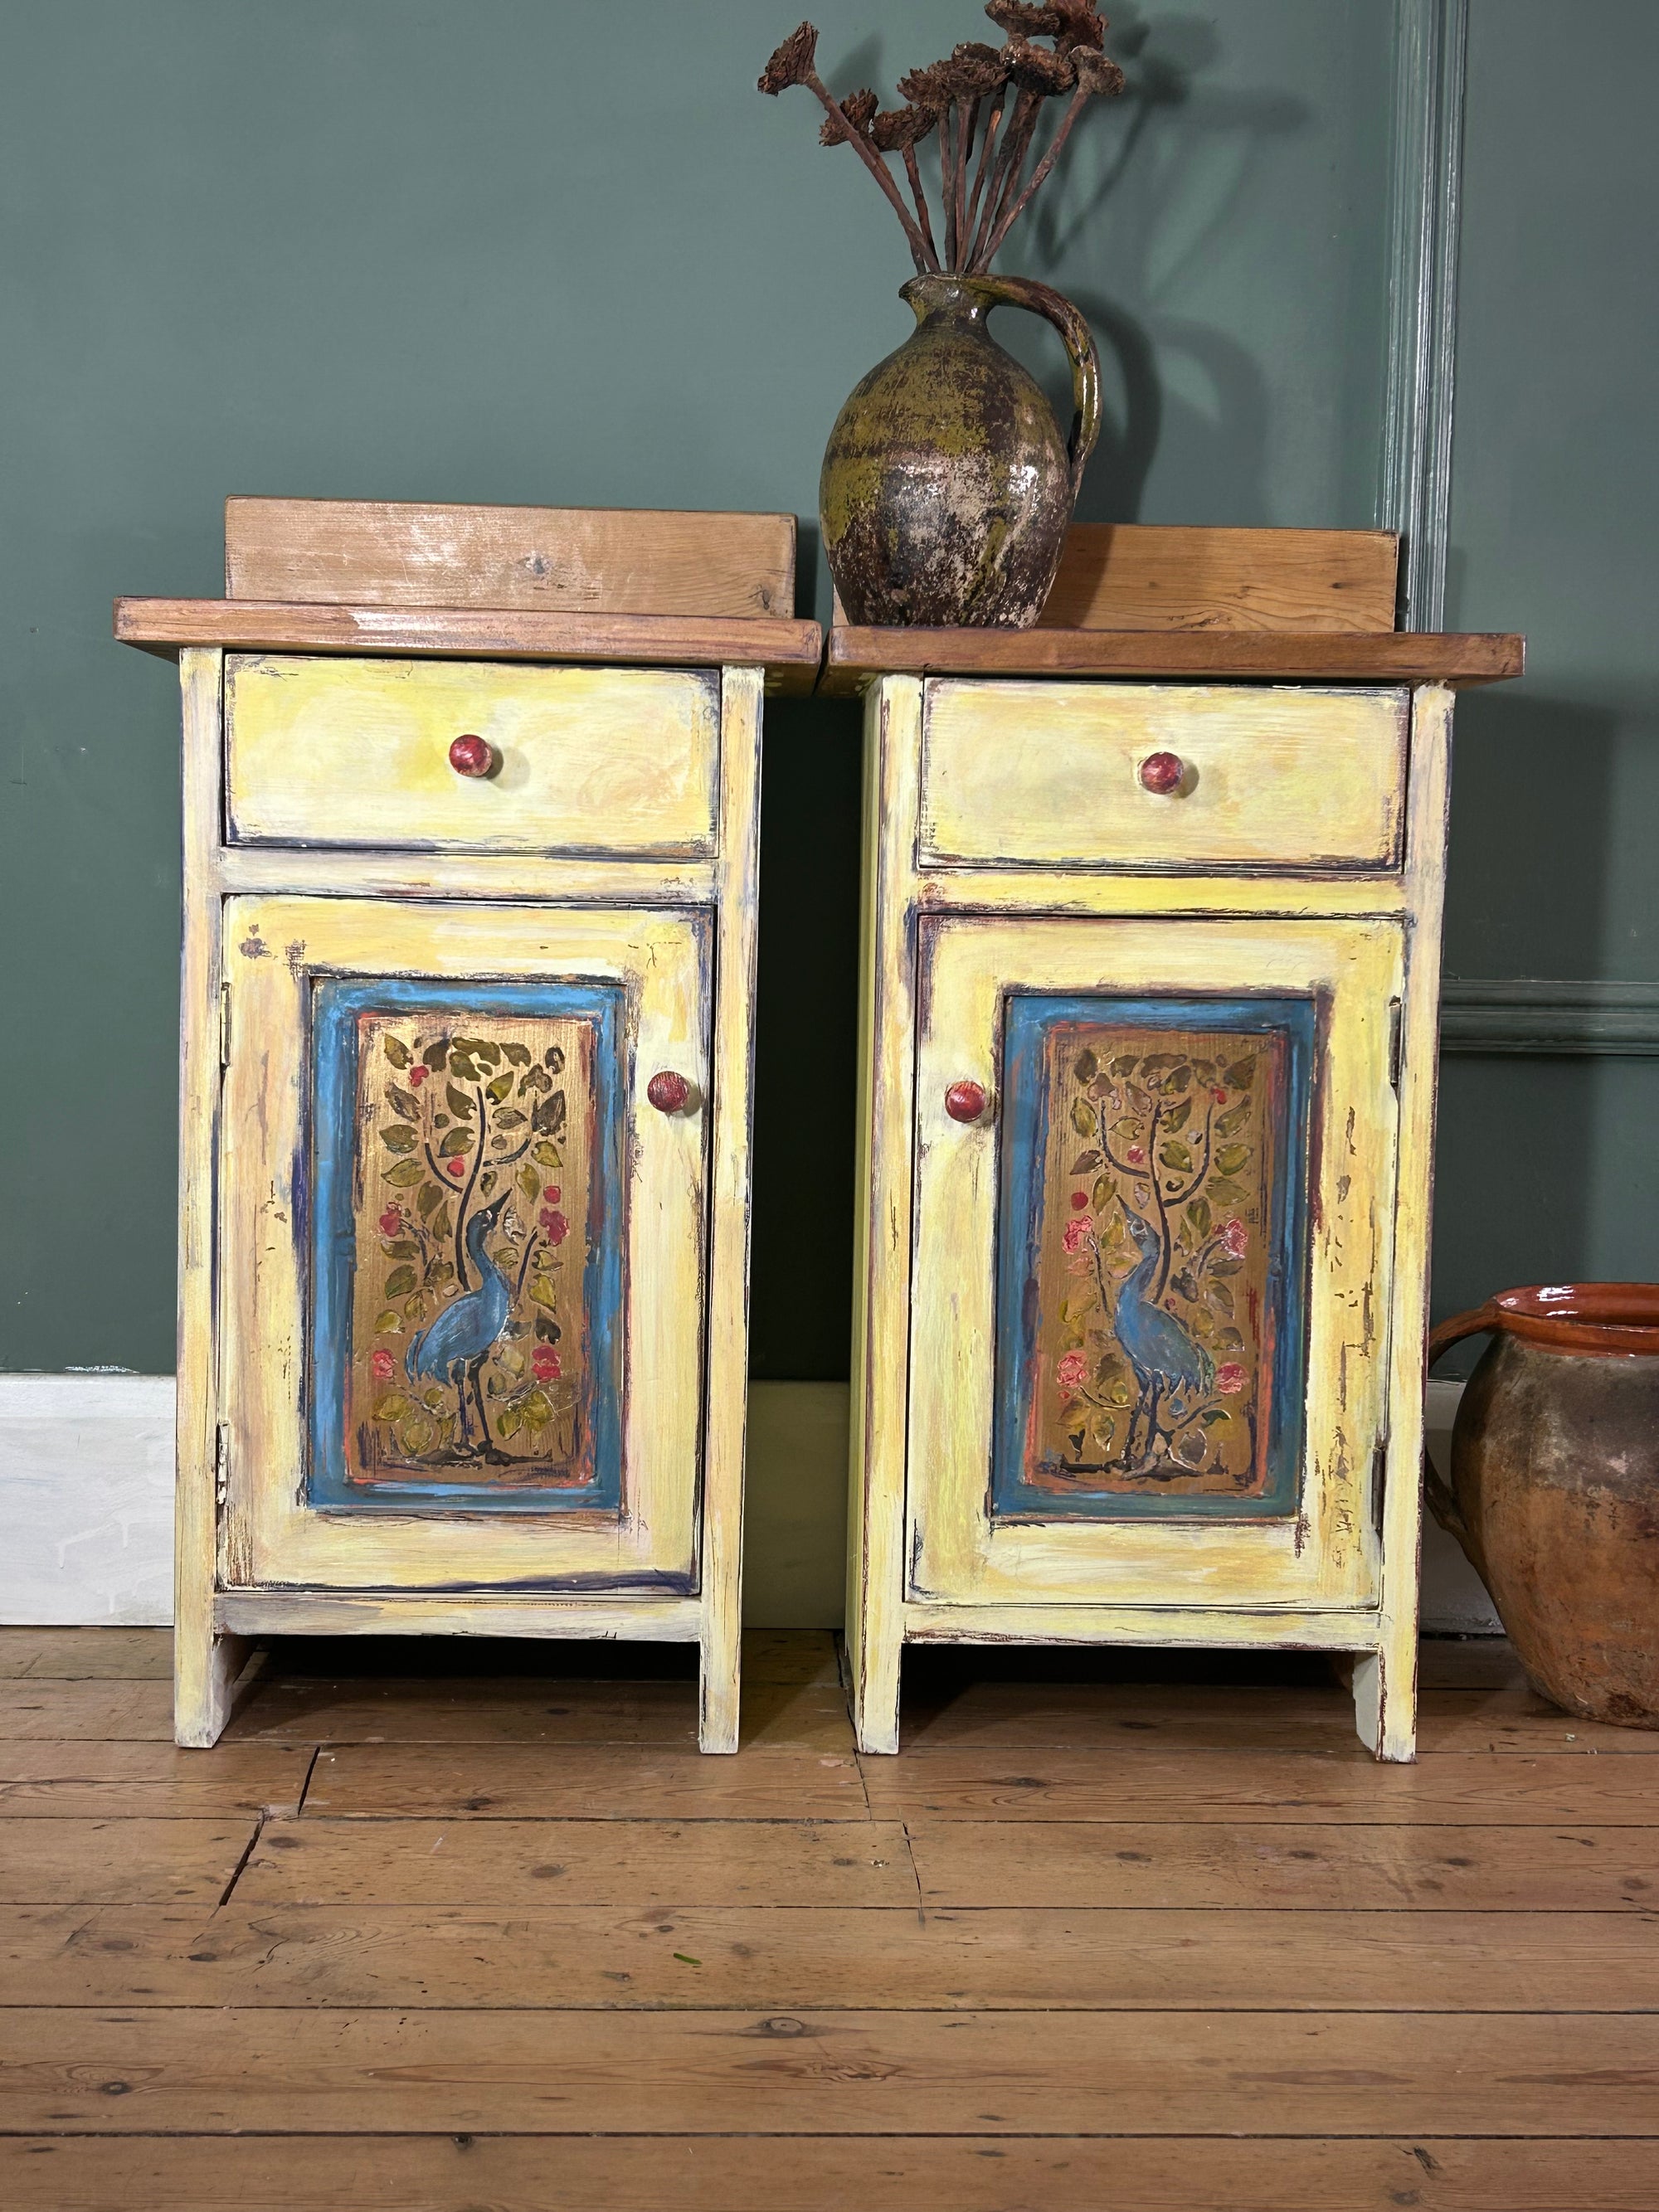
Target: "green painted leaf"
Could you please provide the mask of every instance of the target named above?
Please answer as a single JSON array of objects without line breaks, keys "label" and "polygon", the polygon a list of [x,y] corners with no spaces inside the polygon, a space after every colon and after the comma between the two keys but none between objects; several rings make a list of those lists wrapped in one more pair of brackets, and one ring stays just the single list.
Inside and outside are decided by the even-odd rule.
[{"label": "green painted leaf", "polygon": [[416,1203],[417,1212],[423,1219],[429,1215],[434,1206],[438,1203],[442,1194],[439,1187],[428,1182],[416,1195]]},{"label": "green painted leaf", "polygon": [[401,1333],[402,1323],[399,1316],[395,1310],[388,1308],[381,1312],[377,1317],[374,1326],[377,1333]]},{"label": "green painted leaf", "polygon": [[407,1396],[394,1390],[385,1395],[376,1402],[374,1409],[375,1418],[385,1420],[398,1420],[410,1409],[410,1401]]},{"label": "green painted leaf", "polygon": [[500,1109],[495,1116],[495,1125],[500,1129],[511,1129],[523,1126],[526,1120],[526,1115],[517,1108],[504,1107]]},{"label": "green painted leaf", "polygon": [[1237,1176],[1250,1160],[1252,1155],[1250,1147],[1242,1145],[1232,1145],[1224,1148],[1217,1154],[1215,1164],[1217,1170],[1223,1176]]},{"label": "green painted leaf", "polygon": [[1121,1079],[1133,1073],[1138,1065],[1139,1054],[1126,1054],[1113,1059],[1109,1065],[1108,1072],[1113,1078]]},{"label": "green painted leaf", "polygon": [[533,1276],[528,1285],[528,1293],[533,1303],[550,1311],[556,1310],[556,1296],[553,1285],[546,1276]]},{"label": "green painted leaf", "polygon": [[1179,1093],[1187,1091],[1194,1077],[1191,1065],[1184,1064],[1176,1067],[1171,1072],[1165,1087],[1169,1090]]},{"label": "green painted leaf", "polygon": [[413,1151],[418,1140],[416,1132],[404,1122],[395,1122],[381,1127],[379,1133],[382,1141],[390,1152],[398,1154],[405,1154]]},{"label": "green painted leaf", "polygon": [[[447,1237],[453,1231],[453,1218],[447,1198],[429,1224],[432,1235],[440,1238]],[[453,1273],[453,1264],[447,1261],[436,1262],[431,1271],[434,1279],[442,1279]]]},{"label": "green painted leaf", "polygon": [[1157,1053],[1146,1057],[1141,1065],[1141,1074],[1144,1080],[1154,1079],[1178,1066],[1182,1060],[1182,1055],[1176,1053]]},{"label": "green painted leaf", "polygon": [[527,1164],[520,1171],[517,1179],[518,1186],[528,1200],[533,1203],[538,1199],[541,1187],[540,1178]]},{"label": "green painted leaf", "polygon": [[1243,1264],[1241,1261],[1230,1255],[1216,1256],[1210,1263],[1210,1270],[1212,1275],[1221,1277],[1229,1277],[1240,1272]]},{"label": "green painted leaf", "polygon": [[1211,1182],[1207,1194],[1217,1204],[1232,1206],[1244,1205],[1249,1195],[1243,1187],[1233,1182],[1224,1179]]},{"label": "green painted leaf", "polygon": [[384,1293],[389,1299],[405,1296],[416,1287],[416,1270],[411,1266],[403,1265],[395,1268],[387,1278],[384,1288]]},{"label": "green painted leaf", "polygon": [[468,1094],[452,1083],[446,1087],[446,1102],[451,1113],[459,1120],[471,1120],[475,1112],[475,1103]]},{"label": "green painted leaf", "polygon": [[495,1189],[498,1178],[494,1168],[485,1169],[479,1179],[477,1188],[480,1197],[487,1199]]},{"label": "green painted leaf", "polygon": [[1097,1148],[1089,1148],[1081,1152],[1072,1164],[1069,1172],[1073,1176],[1091,1173],[1102,1165],[1102,1155]]},{"label": "green painted leaf", "polygon": [[552,1343],[558,1341],[562,1333],[557,1322],[538,1315],[534,1321],[535,1335],[538,1340]]},{"label": "green painted leaf", "polygon": [[1079,1134],[1086,1136],[1093,1135],[1096,1131],[1096,1118],[1093,1111],[1084,1099],[1079,1098],[1073,1101],[1070,1116],[1073,1127]]},{"label": "green painted leaf", "polygon": [[493,1079],[485,1087],[485,1095],[494,1103],[499,1105],[512,1091],[514,1079],[510,1070]]},{"label": "green painted leaf", "polygon": [[1165,1131],[1173,1133],[1182,1127],[1189,1116],[1193,1102],[1190,1096],[1179,1099],[1164,1117],[1163,1126]]},{"label": "green painted leaf", "polygon": [[520,1079],[519,1089],[520,1096],[532,1092],[547,1093],[552,1089],[552,1078],[539,1066],[532,1066]]},{"label": "green painted leaf", "polygon": [[408,1188],[422,1182],[425,1174],[424,1166],[412,1159],[402,1159],[385,1172],[384,1181],[389,1185],[399,1188]]},{"label": "green painted leaf", "polygon": [[1235,1062],[1224,1070],[1222,1079],[1229,1088],[1248,1090],[1253,1084],[1256,1063],[1254,1058],[1245,1058]]},{"label": "green painted leaf", "polygon": [[403,1259],[410,1259],[419,1256],[419,1245],[414,1238],[399,1238],[387,1241],[384,1248],[388,1256]]},{"label": "green painted leaf", "polygon": [[397,1431],[398,1441],[403,1450],[410,1456],[417,1456],[431,1449],[436,1440],[438,1432],[435,1425],[424,1412],[415,1410],[398,1425]]},{"label": "green painted leaf", "polygon": [[1187,1145],[1177,1140],[1172,1140],[1161,1146],[1158,1157],[1161,1164],[1175,1172],[1184,1173],[1190,1172],[1193,1165],[1192,1155]]},{"label": "green painted leaf", "polygon": [[1226,1351],[1242,1349],[1243,1343],[1243,1336],[1237,1329],[1230,1326],[1220,1329],[1217,1334],[1214,1340],[1217,1349]]},{"label": "green painted leaf", "polygon": [[422,1054],[422,1059],[427,1066],[435,1072],[443,1070],[447,1062],[448,1048],[447,1040],[440,1038],[427,1047]]},{"label": "green painted leaf", "polygon": [[524,1425],[523,1413],[517,1406],[510,1404],[502,1407],[496,1419],[495,1425],[497,1433],[503,1441],[509,1441],[519,1433]]},{"label": "green painted leaf", "polygon": [[556,1075],[563,1070],[565,1064],[565,1055],[562,1048],[556,1044],[548,1048],[544,1055],[544,1066]]},{"label": "green painted leaf", "polygon": [[410,1065],[411,1056],[407,1047],[389,1031],[382,1034],[383,1048],[386,1057],[395,1067],[401,1069]]},{"label": "green painted leaf", "polygon": [[1097,1215],[1103,1212],[1113,1206],[1115,1197],[1115,1187],[1109,1179],[1103,1175],[1093,1184],[1091,1194],[1091,1207]]},{"label": "green painted leaf", "polygon": [[1216,1136],[1225,1139],[1231,1136],[1249,1121],[1253,1109],[1250,1100],[1245,1099],[1218,1117],[1214,1125]]},{"label": "green painted leaf", "polygon": [[394,1111],[405,1120],[418,1121],[421,1117],[419,1103],[412,1094],[394,1084],[388,1084],[388,1099]]},{"label": "green painted leaf", "polygon": [[1074,1078],[1079,1084],[1086,1085],[1094,1079],[1099,1070],[1099,1061],[1091,1049],[1086,1048],[1077,1058],[1073,1068]]},{"label": "green painted leaf", "polygon": [[450,1057],[449,1073],[457,1083],[479,1083],[482,1079],[481,1071],[471,1057],[453,1050]]},{"label": "green painted leaf", "polygon": [[546,1167],[559,1167],[562,1164],[562,1157],[557,1147],[550,1141],[543,1140],[532,1145],[530,1156],[532,1159]]},{"label": "green painted leaf", "polygon": [[1228,1409],[1212,1407],[1205,1409],[1200,1415],[1200,1424],[1206,1429],[1212,1429],[1220,1425],[1231,1423],[1232,1417]]},{"label": "green painted leaf", "polygon": [[1186,1218],[1199,1237],[1207,1236],[1212,1223],[1212,1210],[1207,1200],[1200,1196],[1194,1200],[1186,1210]]},{"label": "green painted leaf", "polygon": [[511,1041],[504,1041],[501,1048],[509,1065],[520,1067],[526,1066],[531,1063],[532,1056],[529,1048],[520,1042]]},{"label": "green painted leaf", "polygon": [[1211,1281],[1207,1294],[1209,1304],[1215,1312],[1229,1320],[1234,1317],[1235,1307],[1232,1293],[1227,1284],[1218,1281]]}]

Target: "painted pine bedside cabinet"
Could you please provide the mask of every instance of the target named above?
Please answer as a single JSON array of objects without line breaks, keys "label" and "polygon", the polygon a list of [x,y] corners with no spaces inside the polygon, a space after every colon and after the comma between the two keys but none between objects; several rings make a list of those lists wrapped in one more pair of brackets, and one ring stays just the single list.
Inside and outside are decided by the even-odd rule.
[{"label": "painted pine bedside cabinet", "polygon": [[1395,541],[1381,533],[1076,530],[1043,628],[1023,633],[831,629],[824,688],[867,687],[863,1049],[848,1635],[860,1746],[897,1748],[900,1651],[907,1639],[1283,1647],[1350,1654],[1358,1734],[1382,1759],[1413,1756],[1419,1471],[1439,957],[1452,685],[1518,672],[1520,640],[1393,634]]},{"label": "painted pine bedside cabinet", "polygon": [[700,1645],[702,1747],[737,1745],[753,965],[763,681],[811,687],[821,634],[793,618],[793,518],[231,501],[223,602],[118,601],[117,636],[179,658],[183,687],[185,896],[175,1726],[183,1745],[218,1738],[248,1638],[293,1632],[421,1632],[684,1639]]}]

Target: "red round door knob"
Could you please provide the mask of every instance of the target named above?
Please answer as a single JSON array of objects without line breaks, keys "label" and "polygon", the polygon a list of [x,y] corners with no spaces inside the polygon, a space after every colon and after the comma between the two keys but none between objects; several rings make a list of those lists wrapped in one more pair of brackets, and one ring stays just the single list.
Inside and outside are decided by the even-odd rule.
[{"label": "red round door knob", "polygon": [[1165,795],[1177,791],[1185,774],[1185,764],[1178,755],[1169,751],[1158,751],[1148,756],[1139,764],[1139,779],[1145,789],[1154,794]]},{"label": "red round door knob", "polygon": [[498,765],[498,758],[494,748],[479,735],[466,732],[453,738],[448,749],[448,759],[453,770],[464,777],[480,778],[490,775]]},{"label": "red round door knob", "polygon": [[961,1123],[970,1124],[980,1121],[984,1115],[988,1103],[986,1090],[980,1085],[969,1079],[953,1083],[946,1091],[945,1099],[945,1109],[950,1117]]},{"label": "red round door knob", "polygon": [[680,1112],[685,1106],[691,1095],[691,1086],[686,1079],[678,1072],[665,1070],[652,1076],[647,1086],[647,1097],[652,1106],[664,1114],[672,1115]]}]

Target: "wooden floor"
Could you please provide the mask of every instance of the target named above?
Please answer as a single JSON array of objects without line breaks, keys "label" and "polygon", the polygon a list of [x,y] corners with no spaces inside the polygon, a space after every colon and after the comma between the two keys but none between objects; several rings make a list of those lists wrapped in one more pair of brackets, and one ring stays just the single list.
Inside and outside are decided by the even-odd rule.
[{"label": "wooden floor", "polygon": [[1316,1661],[923,1652],[908,1663],[903,1755],[855,1757],[830,1638],[760,1634],[746,1646],[744,1752],[701,1759],[684,1655],[652,1648],[290,1644],[270,1651],[217,1751],[171,1747],[166,1634],[112,1629],[0,1632],[0,2198],[9,2212],[355,2212],[390,2206],[422,2212],[1656,2212],[1659,2196],[1659,1736],[1576,1723],[1529,1696],[1501,1645],[1425,1645],[1422,1758],[1413,1768],[1377,1768],[1352,1740],[1350,1705]]}]

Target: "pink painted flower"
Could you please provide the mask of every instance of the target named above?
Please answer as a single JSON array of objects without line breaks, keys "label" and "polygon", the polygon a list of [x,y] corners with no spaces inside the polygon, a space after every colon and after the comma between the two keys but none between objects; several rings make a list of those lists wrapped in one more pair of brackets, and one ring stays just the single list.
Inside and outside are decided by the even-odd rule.
[{"label": "pink painted flower", "polygon": [[550,1242],[555,1245],[562,1244],[568,1232],[568,1224],[562,1213],[553,1208],[544,1207],[539,1213],[539,1222]]},{"label": "pink painted flower", "polygon": [[403,1225],[400,1208],[393,1202],[380,1218],[379,1225],[383,1235],[388,1237],[397,1237]]},{"label": "pink painted flower", "polygon": [[459,1156],[452,1156],[444,1163],[447,1170],[453,1177],[459,1178],[465,1171],[465,1159]]},{"label": "pink painted flower", "polygon": [[1139,1146],[1132,1146],[1127,1150],[1126,1156],[1128,1164],[1132,1166],[1139,1167],[1145,1164],[1146,1157],[1145,1148]]},{"label": "pink painted flower", "polygon": [[1074,1392],[1082,1389],[1087,1381],[1088,1367],[1086,1360],[1081,1352],[1073,1350],[1063,1356],[1056,1364],[1055,1380],[1062,1390]]},{"label": "pink painted flower", "polygon": [[1077,1217],[1066,1224],[1063,1232],[1063,1246],[1067,1255],[1075,1255],[1085,1247],[1086,1241],[1093,1236],[1093,1220],[1086,1214]]},{"label": "pink painted flower", "polygon": [[1221,1232],[1221,1241],[1229,1253],[1235,1257],[1243,1257],[1249,1248],[1249,1231],[1242,1220],[1235,1217],[1227,1221]]},{"label": "pink painted flower", "polygon": [[543,1382],[560,1378],[562,1370],[558,1353],[550,1345],[538,1345],[533,1355],[532,1366],[537,1380]]},{"label": "pink painted flower", "polygon": [[373,1352],[371,1362],[372,1371],[376,1380],[382,1382],[389,1381],[394,1373],[394,1360],[392,1353],[385,1348],[379,1348]]},{"label": "pink painted flower", "polygon": [[410,1070],[410,1081],[412,1087],[417,1089],[431,1072],[424,1063],[417,1062]]},{"label": "pink painted flower", "polygon": [[543,1198],[549,1205],[556,1206],[561,1199],[562,1193],[559,1186],[549,1184],[543,1188]]},{"label": "pink painted flower", "polygon": [[1237,1395],[1243,1391],[1246,1380],[1246,1371],[1241,1364],[1230,1362],[1217,1370],[1215,1378],[1216,1389],[1222,1395]]},{"label": "pink painted flower", "polygon": [[1071,1194],[1070,1204],[1073,1211],[1080,1212],[1087,1209],[1089,1200],[1087,1194],[1079,1190],[1073,1190]]}]

